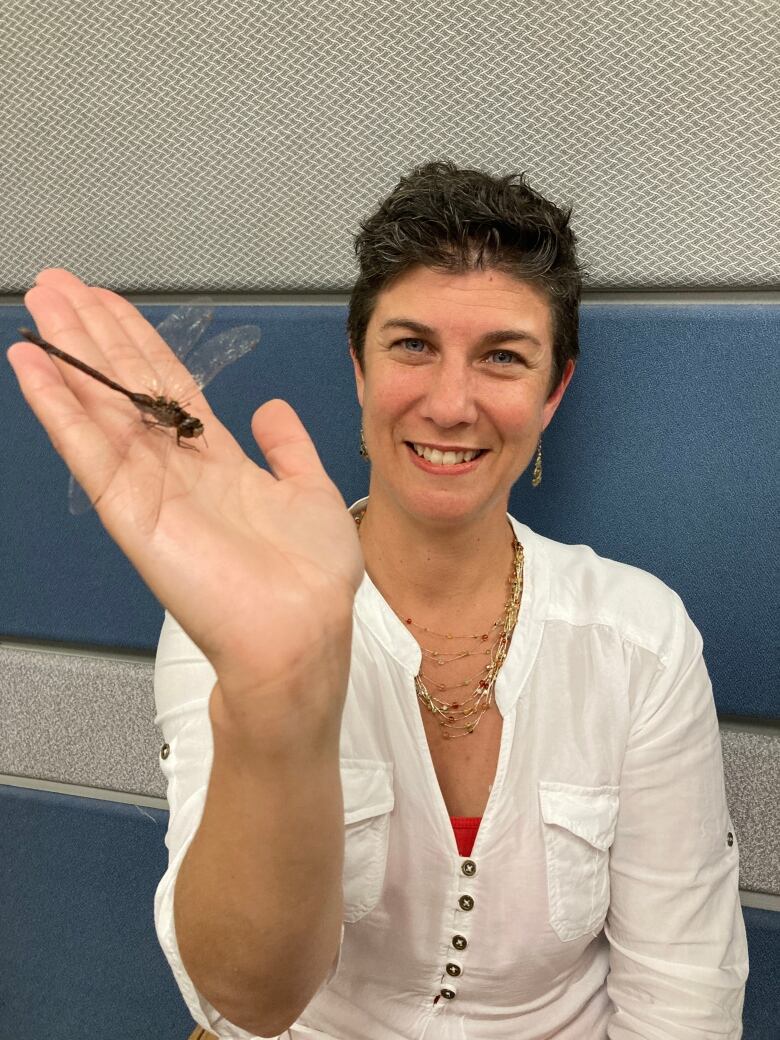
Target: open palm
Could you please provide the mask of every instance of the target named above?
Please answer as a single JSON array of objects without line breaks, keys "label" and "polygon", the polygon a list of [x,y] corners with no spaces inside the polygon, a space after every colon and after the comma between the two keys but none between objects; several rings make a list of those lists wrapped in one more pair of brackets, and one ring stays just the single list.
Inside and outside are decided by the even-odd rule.
[{"label": "open palm", "polygon": [[[305,661],[327,636],[334,619],[347,619],[363,568],[357,533],[340,494],[323,469],[312,441],[292,408],[279,399],[265,404],[253,416],[252,431],[272,470],[267,472],[249,459],[198,394],[186,406],[204,422],[206,444],[191,452],[175,446],[173,435],[143,428],[133,405],[84,374],[50,358],[30,343],[16,343],[8,355],[24,394],[55,447],[93,502],[103,524],[159,599],[210,659],[224,688],[276,681]],[[56,269],[42,272],[25,300],[42,336],[127,387],[139,390],[164,374],[167,382],[180,364],[156,331],[129,302],[111,292],[86,286],[70,272]]]}]

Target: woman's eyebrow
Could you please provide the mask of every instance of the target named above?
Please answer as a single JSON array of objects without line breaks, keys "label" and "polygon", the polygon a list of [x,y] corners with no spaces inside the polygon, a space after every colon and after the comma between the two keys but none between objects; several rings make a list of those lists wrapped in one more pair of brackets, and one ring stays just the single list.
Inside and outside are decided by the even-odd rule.
[{"label": "woman's eyebrow", "polygon": [[380,328],[380,332],[390,328],[405,328],[422,334],[431,335],[437,334],[434,329],[422,323],[406,318],[395,318],[387,320]]},{"label": "woman's eyebrow", "polygon": [[[481,339],[482,345],[495,345],[512,341],[526,341],[540,348],[542,344],[535,336],[523,329],[502,329],[486,333]],[[435,329],[423,323],[407,318],[393,318],[383,323],[379,331],[383,331],[390,328],[404,328],[424,335],[434,336],[438,335]]]}]

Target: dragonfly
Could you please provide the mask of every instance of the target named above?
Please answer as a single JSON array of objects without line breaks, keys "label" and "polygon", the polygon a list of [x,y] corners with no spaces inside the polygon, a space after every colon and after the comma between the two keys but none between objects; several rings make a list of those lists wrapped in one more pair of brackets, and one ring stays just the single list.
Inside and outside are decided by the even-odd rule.
[{"label": "dragonfly", "polygon": [[[250,352],[258,345],[261,337],[260,328],[252,325],[236,326],[204,341],[203,337],[215,314],[211,308],[193,306],[176,309],[155,328],[187,370],[192,384],[186,389],[200,392],[225,368]],[[20,328],[20,334],[52,356],[76,368],[107,387],[127,397],[140,412],[145,426],[174,432],[177,447],[197,449],[187,442],[204,436],[204,426],[201,420],[186,410],[187,400],[180,400],[182,394],[149,393],[132,391],[91,366],[44,339],[28,328]],[[94,504],[72,475],[67,499],[71,515],[79,515],[89,510]]]}]

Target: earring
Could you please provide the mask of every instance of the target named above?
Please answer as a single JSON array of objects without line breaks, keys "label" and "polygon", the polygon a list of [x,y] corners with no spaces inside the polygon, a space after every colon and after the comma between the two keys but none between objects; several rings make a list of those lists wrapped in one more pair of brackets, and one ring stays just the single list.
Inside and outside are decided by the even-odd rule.
[{"label": "earring", "polygon": [[540,436],[532,477],[532,485],[535,489],[541,484],[542,478],[542,442]]},{"label": "earring", "polygon": [[365,440],[363,424],[361,420],[360,435],[360,443],[359,452],[360,456],[366,460],[370,459],[369,457]]}]

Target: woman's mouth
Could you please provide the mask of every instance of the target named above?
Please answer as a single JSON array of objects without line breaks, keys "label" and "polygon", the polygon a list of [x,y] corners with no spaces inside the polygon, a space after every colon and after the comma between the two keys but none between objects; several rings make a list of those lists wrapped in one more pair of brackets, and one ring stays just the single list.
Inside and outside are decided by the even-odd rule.
[{"label": "woman's mouth", "polygon": [[405,442],[410,451],[414,462],[421,468],[428,472],[440,472],[444,474],[463,473],[468,472],[475,468],[482,456],[486,453],[485,449],[474,449],[444,450],[415,442]]}]

